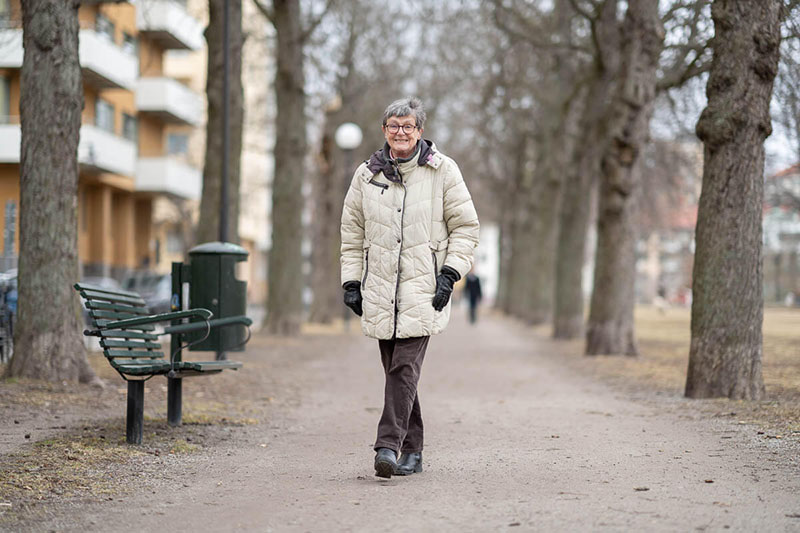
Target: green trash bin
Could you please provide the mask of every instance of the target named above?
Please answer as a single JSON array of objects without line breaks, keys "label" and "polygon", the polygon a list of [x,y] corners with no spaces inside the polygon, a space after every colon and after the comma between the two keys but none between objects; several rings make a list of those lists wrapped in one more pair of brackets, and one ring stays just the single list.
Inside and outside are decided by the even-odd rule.
[{"label": "green trash bin", "polygon": [[[189,251],[190,264],[189,307],[194,308],[204,308],[212,311],[214,319],[242,316],[246,316],[246,282],[236,279],[235,271],[237,263],[247,260],[249,253],[242,247],[232,243],[210,242],[196,246]],[[188,347],[192,351],[213,351],[218,352],[243,351],[247,335],[247,328],[241,324],[227,327],[213,328],[206,339]],[[193,333],[187,340],[194,341],[200,339],[205,333]]]}]

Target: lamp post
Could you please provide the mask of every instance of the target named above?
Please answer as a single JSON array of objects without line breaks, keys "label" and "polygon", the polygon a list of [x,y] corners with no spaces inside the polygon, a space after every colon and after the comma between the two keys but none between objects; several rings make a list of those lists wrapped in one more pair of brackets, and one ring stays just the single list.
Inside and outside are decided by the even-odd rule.
[{"label": "lamp post", "polygon": [[[334,137],[336,144],[344,152],[344,168],[345,178],[343,183],[347,184],[349,175],[353,171],[352,164],[353,151],[361,144],[363,137],[362,132],[360,127],[354,123],[350,122],[345,122],[338,127],[335,132]],[[349,331],[350,327],[350,310],[345,307],[344,321],[345,319],[345,329]]]}]

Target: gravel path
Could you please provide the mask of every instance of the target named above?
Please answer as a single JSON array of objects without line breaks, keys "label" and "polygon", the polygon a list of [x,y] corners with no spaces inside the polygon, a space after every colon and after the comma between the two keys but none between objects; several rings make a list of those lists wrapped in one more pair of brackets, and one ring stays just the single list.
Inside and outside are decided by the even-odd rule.
[{"label": "gravel path", "polygon": [[800,480],[796,441],[755,439],[753,429],[738,425],[736,419],[698,415],[693,403],[683,399],[637,398],[597,381],[580,367],[592,362],[563,355],[564,348],[509,321],[488,317],[472,328],[457,316],[447,331],[431,340],[420,383],[420,397],[427,431],[423,473],[384,481],[372,476],[372,444],[382,399],[382,377],[376,343],[357,334],[330,337],[322,354],[300,357],[282,370],[295,386],[300,400],[282,407],[270,423],[252,428],[254,438],[228,453],[193,462],[191,478],[167,490],[127,497],[125,501],[87,508],[66,528],[84,531],[474,531],[677,530],[800,531]]}]

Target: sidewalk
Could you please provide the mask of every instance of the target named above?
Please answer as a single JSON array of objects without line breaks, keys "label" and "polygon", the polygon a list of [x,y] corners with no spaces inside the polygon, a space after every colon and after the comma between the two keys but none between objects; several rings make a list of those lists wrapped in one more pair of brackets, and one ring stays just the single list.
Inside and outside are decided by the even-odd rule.
[{"label": "sidewalk", "polygon": [[[249,437],[232,446],[186,458],[189,470],[163,484],[160,490],[141,490],[119,501],[88,505],[69,517],[56,517],[44,528],[73,531],[444,531],[707,530],[800,531],[800,480],[796,441],[759,441],[733,419],[702,416],[694,403],[678,398],[630,398],[627,392],[610,388],[581,369],[592,361],[565,352],[565,346],[538,336],[514,322],[487,316],[471,328],[458,308],[449,329],[432,340],[423,369],[420,394],[426,430],[424,473],[384,481],[372,476],[372,445],[382,400],[382,375],[376,343],[354,332],[350,335],[306,336],[291,343],[291,354],[249,351],[245,359],[260,360],[272,368],[271,379],[291,381],[291,394],[277,402],[268,422],[247,428]],[[265,383],[263,394],[270,395],[271,385]]]}]

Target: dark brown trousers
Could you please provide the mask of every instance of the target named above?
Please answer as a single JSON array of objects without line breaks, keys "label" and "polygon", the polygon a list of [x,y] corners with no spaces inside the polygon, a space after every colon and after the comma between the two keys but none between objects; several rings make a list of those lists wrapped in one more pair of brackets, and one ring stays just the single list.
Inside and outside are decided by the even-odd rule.
[{"label": "dark brown trousers", "polygon": [[422,337],[386,340],[379,340],[382,364],[385,372],[385,393],[383,413],[378,425],[377,438],[374,448],[389,448],[396,452],[413,453],[423,451],[423,424],[417,390],[422,364],[430,337]]}]

